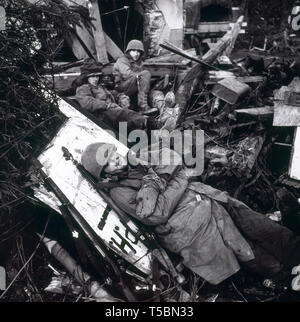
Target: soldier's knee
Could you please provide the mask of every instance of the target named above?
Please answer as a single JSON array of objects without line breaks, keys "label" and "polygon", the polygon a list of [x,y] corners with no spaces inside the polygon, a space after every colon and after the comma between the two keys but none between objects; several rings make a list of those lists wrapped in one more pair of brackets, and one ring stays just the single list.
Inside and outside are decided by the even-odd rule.
[{"label": "soldier's knee", "polygon": [[145,79],[150,81],[151,77],[151,75],[150,71],[146,70],[144,70],[140,72],[140,76],[141,76]]}]

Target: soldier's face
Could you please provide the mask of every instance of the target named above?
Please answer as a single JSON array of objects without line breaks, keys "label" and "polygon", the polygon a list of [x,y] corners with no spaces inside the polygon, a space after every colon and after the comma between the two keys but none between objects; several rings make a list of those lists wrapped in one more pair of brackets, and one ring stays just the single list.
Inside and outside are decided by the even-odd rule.
[{"label": "soldier's face", "polygon": [[115,151],[113,151],[109,159],[107,164],[104,169],[103,169],[105,173],[113,174],[121,171],[126,168],[127,164],[127,158],[124,157]]},{"label": "soldier's face", "polygon": [[88,77],[88,83],[94,86],[96,86],[98,84],[99,80],[99,76],[92,76]]},{"label": "soldier's face", "polygon": [[141,52],[137,50],[131,50],[130,49],[129,54],[134,61],[136,61],[140,58],[141,54]]}]

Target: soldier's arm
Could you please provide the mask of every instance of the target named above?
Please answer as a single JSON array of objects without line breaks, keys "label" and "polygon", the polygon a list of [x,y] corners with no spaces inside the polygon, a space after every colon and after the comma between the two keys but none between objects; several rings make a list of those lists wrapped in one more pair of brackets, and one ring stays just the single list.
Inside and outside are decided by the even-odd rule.
[{"label": "soldier's arm", "polygon": [[92,112],[100,110],[107,110],[108,106],[106,100],[102,100],[98,98],[93,97],[93,96],[90,89],[88,85],[84,85],[77,88],[76,93],[76,98],[81,106],[91,112]]}]

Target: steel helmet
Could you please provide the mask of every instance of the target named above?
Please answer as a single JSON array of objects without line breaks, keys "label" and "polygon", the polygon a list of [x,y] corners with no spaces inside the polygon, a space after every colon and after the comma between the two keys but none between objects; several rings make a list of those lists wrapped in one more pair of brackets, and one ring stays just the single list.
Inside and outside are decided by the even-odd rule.
[{"label": "steel helmet", "polygon": [[116,150],[116,147],[112,144],[100,142],[96,143],[94,143],[87,146],[83,152],[81,158],[81,163],[87,171],[89,171],[94,177],[99,178],[103,169],[107,164],[112,152]]},{"label": "steel helmet", "polygon": [[134,39],[135,40],[132,40],[128,43],[125,53],[128,53],[128,51],[133,50],[138,50],[142,52],[143,55],[144,53],[144,46],[142,42],[138,40]]}]

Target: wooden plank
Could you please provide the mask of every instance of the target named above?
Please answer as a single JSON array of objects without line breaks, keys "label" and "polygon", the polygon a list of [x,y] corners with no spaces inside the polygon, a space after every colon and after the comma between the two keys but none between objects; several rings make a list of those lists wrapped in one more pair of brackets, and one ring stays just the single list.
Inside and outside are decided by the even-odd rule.
[{"label": "wooden plank", "polygon": [[[76,26],[76,31],[81,40],[85,45],[94,58],[97,59],[97,55],[94,38],[84,25]],[[77,59],[81,59],[88,58],[89,56],[84,48],[81,43],[75,35],[73,35],[70,40],[70,44],[72,48],[74,54]],[[107,49],[107,53],[115,60],[124,55],[121,50],[104,31],[104,36]]]},{"label": "wooden plank", "polygon": [[85,7],[86,5],[86,0],[63,0],[64,3],[69,6],[74,6],[75,4],[80,5]]},{"label": "wooden plank", "polygon": [[155,62],[149,63],[147,62],[143,64],[143,66],[147,66],[160,67],[175,67],[173,68],[177,67],[186,68],[187,64],[186,63],[182,63],[166,62],[161,62],[153,63]]},{"label": "wooden plank", "polygon": [[215,48],[209,50],[202,58],[206,63],[210,64],[220,55],[230,46],[231,48],[232,44],[232,41],[236,39],[236,36],[240,30],[243,20],[244,16],[241,16],[237,21],[236,23],[232,25],[232,29],[227,32],[217,43],[215,47]]},{"label": "wooden plank", "polygon": [[[76,31],[87,47],[92,54],[95,59],[97,59],[97,55],[96,51],[94,38],[90,31],[88,31],[86,27],[81,25],[80,27],[76,25]],[[108,54],[115,60],[116,60],[124,54],[121,50],[105,32],[104,33],[105,43]],[[75,55],[78,59],[85,58],[89,58],[79,41],[76,38],[73,45],[77,47],[73,49]],[[82,6],[87,7],[87,0],[75,0],[77,4]],[[74,0],[64,0],[67,5],[74,5]],[[76,54],[74,51],[76,49]]]},{"label": "wooden plank", "polygon": [[263,106],[265,107],[254,108],[240,109],[236,109],[235,112],[238,120],[245,118],[250,119],[268,119],[273,117],[274,113],[274,108],[271,106]]},{"label": "wooden plank", "polygon": [[182,56],[200,64],[202,64],[212,69],[218,69],[213,66],[208,64],[203,60],[201,60],[198,58],[189,54],[185,51],[166,41],[162,44],[160,44],[160,46],[172,52]]},{"label": "wooden plank", "polygon": [[272,115],[274,111],[273,107],[271,106],[266,106],[264,107],[254,108],[240,109],[236,109],[235,112],[239,114],[258,115],[256,116],[265,115]]},{"label": "wooden plank", "polygon": [[260,82],[264,81],[264,77],[262,76],[239,76],[241,77],[237,77],[237,80],[241,82],[247,83],[251,83]]},{"label": "wooden plank", "polygon": [[289,172],[289,174],[291,178],[296,180],[300,180],[300,127],[297,127],[293,144],[292,154],[291,158],[291,162]]},{"label": "wooden plank", "polygon": [[273,126],[300,126],[300,105],[295,100],[294,104],[290,98],[293,93],[300,95],[300,81],[299,77],[295,77],[291,83],[287,86],[283,86],[279,89],[274,92],[274,99],[275,97],[274,106],[274,113]]},{"label": "wooden plank", "polygon": [[300,126],[300,107],[286,104],[284,102],[280,101],[275,101],[274,106],[274,115],[273,126]]},{"label": "wooden plank", "polygon": [[205,81],[205,84],[208,85],[215,84],[222,79],[228,77],[233,77],[237,79],[239,81],[245,83],[256,83],[261,82],[265,79],[264,78],[263,76],[242,76],[238,77],[232,76],[223,76],[221,77],[210,77],[210,79]]},{"label": "wooden plank", "polygon": [[104,31],[104,35],[106,46],[107,51],[110,56],[115,60],[116,60],[124,55],[122,51],[113,41]]},{"label": "wooden plank", "polygon": [[[72,162],[65,159],[63,154],[62,147],[66,147],[79,163],[83,151],[88,144],[95,142],[102,142],[114,144],[121,155],[126,155],[128,148],[107,131],[103,128],[96,124],[65,101],[61,99],[59,101],[59,108],[64,115],[68,118],[57,134],[38,158],[43,167],[44,172],[52,179],[57,187],[63,192],[66,197],[81,216],[72,217],[85,233],[90,232],[104,243],[110,249],[126,260],[141,272],[147,275],[151,274],[151,266],[152,256],[144,242],[145,238],[140,232],[138,228],[133,221],[124,222],[116,211],[112,209],[105,215],[108,203],[91,184],[82,175]],[[34,189],[34,195],[40,200],[60,213],[60,209],[61,201],[51,192],[41,186]],[[98,247],[94,248],[102,255]]]},{"label": "wooden plank", "polygon": [[6,29],[6,12],[4,7],[2,6],[0,6],[0,31],[2,31]]},{"label": "wooden plank", "polygon": [[[89,58],[90,57],[87,51],[88,50],[92,56],[96,59],[97,55],[96,54],[96,50],[93,36],[90,33],[87,29],[83,24],[80,24],[75,26],[75,30],[76,34],[71,35],[69,41],[68,41],[76,58],[80,60],[81,59]],[[87,50],[83,47],[85,46]],[[83,45],[84,42],[84,46]]]},{"label": "wooden plank", "polygon": [[98,2],[97,0],[90,0],[90,3],[88,4],[90,15],[90,16],[93,20],[92,23],[94,27],[93,29],[93,33],[94,37],[97,56],[97,60],[102,63],[106,64],[109,62],[107,54],[105,37],[103,31]]},{"label": "wooden plank", "polygon": [[[229,30],[232,25],[232,23],[228,21],[226,22],[204,22],[199,24],[198,29],[190,28],[185,28],[184,33],[187,34],[199,34],[204,35],[210,33],[208,34],[218,34],[225,33]],[[247,23],[243,22],[241,26],[242,27],[239,32],[240,33],[245,33],[245,29],[241,29],[247,27]]]},{"label": "wooden plank", "polygon": [[4,268],[5,267],[0,266],[0,290],[3,291],[6,289],[6,272]]},{"label": "wooden plank", "polygon": [[[171,54],[167,54],[160,56],[155,57],[146,59],[146,60],[143,62],[148,64],[161,62],[165,62],[184,63],[182,64],[190,63],[190,60],[186,59],[185,59],[180,55],[172,53]],[[191,48],[184,51],[186,53],[193,56],[196,56],[196,50],[193,48]]]},{"label": "wooden plank", "polygon": [[186,70],[186,67],[182,66],[175,67],[174,65],[165,66],[157,67],[159,66],[155,66],[151,65],[153,66],[144,66],[145,68],[146,69],[150,71],[152,77],[162,77],[166,75],[167,74],[172,77],[178,76],[178,75]]}]

